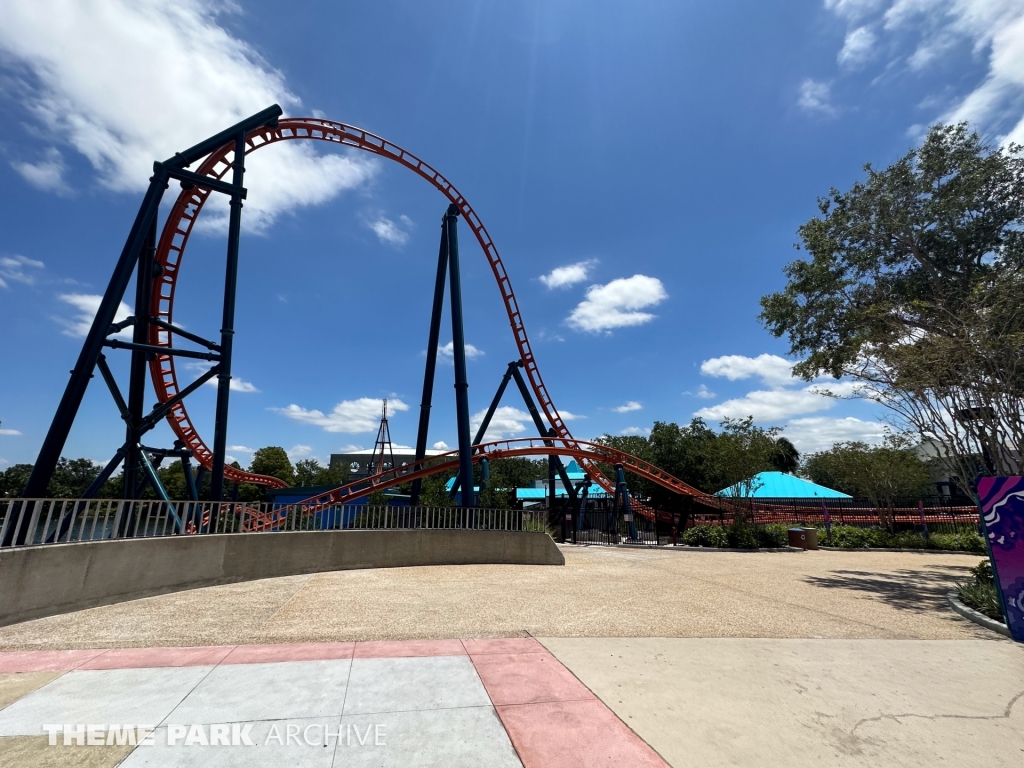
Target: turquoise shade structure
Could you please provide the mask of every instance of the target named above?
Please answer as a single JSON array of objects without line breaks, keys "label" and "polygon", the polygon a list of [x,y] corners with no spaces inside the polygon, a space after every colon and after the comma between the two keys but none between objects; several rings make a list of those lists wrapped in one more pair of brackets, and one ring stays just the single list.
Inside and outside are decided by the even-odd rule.
[{"label": "turquoise shade structure", "polygon": [[[753,491],[748,495],[757,498],[853,498],[848,495],[790,474],[776,471],[758,473],[754,476]],[[714,495],[727,497],[744,495],[744,489],[738,484],[718,491]]]}]

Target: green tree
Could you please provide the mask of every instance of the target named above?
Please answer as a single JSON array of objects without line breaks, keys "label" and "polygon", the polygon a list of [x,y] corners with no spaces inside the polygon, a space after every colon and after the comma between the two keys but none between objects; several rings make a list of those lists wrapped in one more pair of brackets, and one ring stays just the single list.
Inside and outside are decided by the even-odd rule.
[{"label": "green tree", "polygon": [[337,486],[343,485],[348,481],[349,471],[348,466],[340,465],[333,467],[322,467],[316,458],[310,458],[296,462],[294,470],[295,485],[304,487],[328,485]]},{"label": "green tree", "polygon": [[256,450],[249,468],[249,472],[272,476],[284,481],[290,486],[295,484],[295,476],[292,464],[286,452],[282,447],[270,446]]},{"label": "green tree", "polygon": [[759,473],[774,470],[773,462],[778,454],[777,438],[780,429],[776,427],[764,428],[754,425],[752,416],[741,419],[725,419],[721,424],[721,431],[710,445],[710,462],[723,487],[733,487],[735,497],[750,497],[760,486],[760,481],[756,477]]},{"label": "green tree", "polygon": [[931,482],[927,463],[920,459],[912,447],[912,441],[907,435],[889,434],[880,446],[869,446],[861,442],[836,443],[831,449],[807,456],[802,470],[814,482],[856,497],[868,499],[878,509],[879,521],[885,528],[893,529],[893,507],[901,500],[905,501],[934,493],[934,486]]},{"label": "green tree", "polygon": [[805,358],[794,370],[808,380],[823,374],[852,377],[857,386],[855,394],[891,408],[895,423],[942,447],[939,458],[951,473],[969,477],[978,455],[987,455],[988,472],[1011,474],[1020,470],[1020,452],[1024,444],[1024,353],[1024,197],[1024,160],[1021,147],[992,148],[963,125],[932,127],[922,145],[882,171],[865,165],[866,178],[845,192],[834,189],[818,202],[820,214],[799,228],[800,245],[810,256],[787,265],[785,289],[762,298],[761,320],[775,336],[788,336],[791,354]]},{"label": "green tree", "polygon": [[20,497],[31,473],[33,466],[32,464],[14,464],[6,469],[3,473],[0,473],[0,497],[14,498]]},{"label": "green tree", "polygon": [[52,498],[80,498],[100,473],[102,467],[91,460],[86,458],[68,459],[61,457],[58,462],[47,488],[47,495]]},{"label": "green tree", "polygon": [[800,453],[792,443],[786,437],[779,437],[775,440],[776,450],[771,459],[772,466],[777,471],[793,474],[797,471],[800,465]]}]

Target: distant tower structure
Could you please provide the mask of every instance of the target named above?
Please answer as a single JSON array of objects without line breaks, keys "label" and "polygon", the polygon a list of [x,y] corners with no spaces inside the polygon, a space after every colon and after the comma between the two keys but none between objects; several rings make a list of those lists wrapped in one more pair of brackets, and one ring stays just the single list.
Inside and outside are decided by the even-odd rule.
[{"label": "distant tower structure", "polygon": [[376,474],[395,467],[393,449],[387,417],[387,400],[384,398],[382,408],[382,417],[370,462],[368,466],[369,474]]}]

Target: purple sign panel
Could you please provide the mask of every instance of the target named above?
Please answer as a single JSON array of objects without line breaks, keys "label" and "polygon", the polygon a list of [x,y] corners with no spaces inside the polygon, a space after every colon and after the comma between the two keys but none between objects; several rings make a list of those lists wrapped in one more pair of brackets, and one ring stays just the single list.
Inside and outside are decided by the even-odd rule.
[{"label": "purple sign panel", "polygon": [[1024,642],[1024,477],[984,477],[979,480],[978,486],[983,520],[994,560],[996,584],[1001,591],[1011,634],[1016,641]]}]

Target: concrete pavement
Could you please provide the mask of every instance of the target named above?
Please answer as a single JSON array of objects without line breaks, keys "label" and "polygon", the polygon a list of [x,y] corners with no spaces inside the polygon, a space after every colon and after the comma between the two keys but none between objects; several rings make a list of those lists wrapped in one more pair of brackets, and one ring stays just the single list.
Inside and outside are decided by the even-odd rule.
[{"label": "concrete pavement", "polygon": [[482,565],[378,569],[280,578],[193,590],[91,609],[0,628],[0,650],[312,642],[514,636],[643,637],[750,637],[967,639],[988,637],[989,632],[952,614],[944,597],[981,557],[974,555],[872,552],[742,553],[620,549],[564,546],[565,567]]}]

